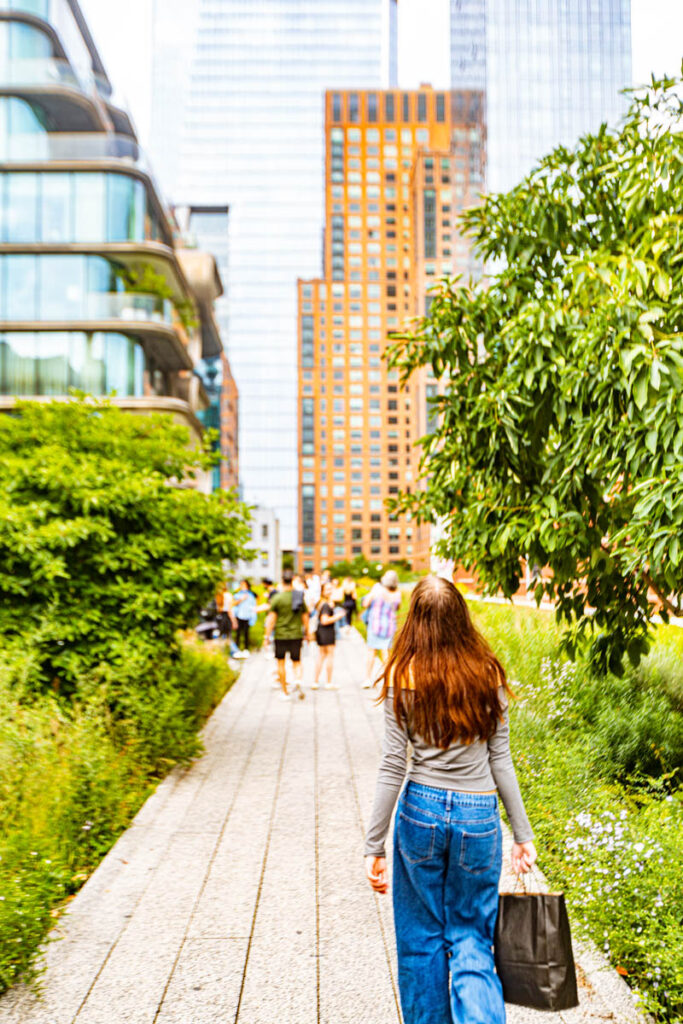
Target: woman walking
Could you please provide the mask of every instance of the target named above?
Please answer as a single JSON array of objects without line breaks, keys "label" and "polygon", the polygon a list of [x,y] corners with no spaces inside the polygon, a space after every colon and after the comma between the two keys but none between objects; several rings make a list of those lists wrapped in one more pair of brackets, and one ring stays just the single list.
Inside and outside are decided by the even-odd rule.
[{"label": "woman walking", "polygon": [[397,612],[401,601],[398,576],[394,570],[389,570],[384,573],[380,582],[375,584],[370,592],[363,600],[363,608],[368,609],[367,632],[367,658],[366,677],[362,688],[370,688],[373,684],[373,670],[376,657],[383,664],[396,631],[397,623]]},{"label": "woman walking", "polygon": [[318,689],[320,676],[324,665],[327,679],[325,688],[329,690],[339,689],[332,681],[336,638],[335,631],[336,624],[340,619],[346,617],[343,609],[335,611],[332,597],[334,589],[332,583],[326,583],[322,588],[321,596],[316,609],[318,623],[315,633],[315,637],[318,647],[318,656],[313,683],[310,689]]},{"label": "woman walking", "polygon": [[451,582],[429,576],[416,585],[407,618],[383,674],[380,700],[385,702],[385,741],[371,820],[366,839],[366,873],[372,888],[383,894],[388,888],[384,843],[395,803],[405,779],[408,741],[412,746],[412,764],[398,802],[394,833],[393,900],[401,1001],[405,1024],[504,1024],[505,1012],[500,982],[495,972],[492,949],[498,904],[498,887],[502,858],[498,794],[502,799],[513,830],[512,869],[517,873],[529,870],[536,859],[533,836],[522,801],[510,753],[508,714],[509,688],[501,664],[471,621],[466,602]]}]

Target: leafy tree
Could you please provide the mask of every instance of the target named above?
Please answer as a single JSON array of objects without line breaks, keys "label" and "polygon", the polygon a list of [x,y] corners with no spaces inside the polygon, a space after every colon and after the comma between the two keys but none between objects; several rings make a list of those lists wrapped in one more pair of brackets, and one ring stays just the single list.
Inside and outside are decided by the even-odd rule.
[{"label": "leafy tree", "polygon": [[635,664],[648,647],[649,625],[656,610],[665,618],[683,609],[683,255],[683,153],[681,81],[653,79],[652,86],[635,94],[623,126],[583,137],[574,149],[556,148],[523,182],[507,194],[492,195],[463,217],[464,226],[494,273],[480,283],[444,282],[434,297],[429,316],[392,346],[390,360],[406,377],[418,367],[430,367],[443,392],[433,401],[440,420],[434,434],[422,440],[423,491],[401,496],[395,508],[445,525],[442,553],[475,570],[484,587],[512,596],[520,581],[520,558],[550,568],[552,577],[537,584],[534,596],[554,599],[570,655],[589,636],[594,664],[619,672],[625,653]]},{"label": "leafy tree", "polygon": [[198,470],[208,467],[211,456],[189,448],[189,432],[166,415],[138,416],[125,413],[105,402],[81,398],[66,402],[18,404],[15,414],[0,417],[0,637],[33,650],[43,679],[70,690],[83,670],[98,665],[144,664],[146,659],[158,660],[176,650],[176,632],[195,623],[200,609],[211,598],[221,577],[221,560],[240,558],[249,533],[247,510],[229,492],[206,496],[190,486]]}]

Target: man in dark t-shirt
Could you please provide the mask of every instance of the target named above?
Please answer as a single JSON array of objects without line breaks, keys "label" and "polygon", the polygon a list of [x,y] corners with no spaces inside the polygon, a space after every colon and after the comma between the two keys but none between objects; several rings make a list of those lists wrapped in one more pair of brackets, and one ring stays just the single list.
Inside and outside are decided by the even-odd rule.
[{"label": "man in dark t-shirt", "polygon": [[288,700],[292,698],[287,688],[285,665],[286,657],[288,653],[292,661],[295,680],[293,692],[302,700],[305,696],[301,685],[302,677],[301,649],[304,635],[308,625],[308,615],[302,593],[293,589],[292,583],[294,576],[293,570],[285,569],[282,575],[282,588],[271,597],[265,625],[264,648],[268,645],[272,634],[275,640],[275,655],[277,662],[278,679],[282,690],[282,700]]}]

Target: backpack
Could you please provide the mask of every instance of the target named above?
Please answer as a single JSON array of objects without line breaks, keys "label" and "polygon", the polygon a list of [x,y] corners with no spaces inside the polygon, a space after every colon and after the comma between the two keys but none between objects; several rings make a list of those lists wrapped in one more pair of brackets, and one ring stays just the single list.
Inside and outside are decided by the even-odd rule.
[{"label": "backpack", "polygon": [[304,607],[304,595],[303,591],[297,590],[292,590],[292,604],[291,602],[292,612],[297,613],[302,612]]}]

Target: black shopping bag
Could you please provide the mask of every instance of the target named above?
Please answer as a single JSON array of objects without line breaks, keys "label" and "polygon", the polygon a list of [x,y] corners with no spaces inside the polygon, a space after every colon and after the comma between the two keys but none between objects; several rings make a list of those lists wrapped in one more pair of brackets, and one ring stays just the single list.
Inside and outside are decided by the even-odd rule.
[{"label": "black shopping bag", "polygon": [[579,1005],[569,922],[563,893],[524,892],[500,893],[494,944],[496,969],[502,984],[505,1002],[543,1010],[556,1011],[568,1009]]}]

